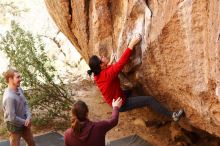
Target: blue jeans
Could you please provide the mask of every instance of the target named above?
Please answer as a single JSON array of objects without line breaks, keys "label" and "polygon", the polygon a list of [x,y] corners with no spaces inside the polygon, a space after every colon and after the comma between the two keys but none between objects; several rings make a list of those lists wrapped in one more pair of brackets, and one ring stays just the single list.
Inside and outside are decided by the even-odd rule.
[{"label": "blue jeans", "polygon": [[168,117],[172,117],[173,112],[170,111],[158,102],[154,97],[150,96],[131,96],[133,97],[127,96],[125,103],[120,109],[120,110],[118,111],[123,112],[133,109],[142,107],[147,106],[151,108],[157,112]]}]

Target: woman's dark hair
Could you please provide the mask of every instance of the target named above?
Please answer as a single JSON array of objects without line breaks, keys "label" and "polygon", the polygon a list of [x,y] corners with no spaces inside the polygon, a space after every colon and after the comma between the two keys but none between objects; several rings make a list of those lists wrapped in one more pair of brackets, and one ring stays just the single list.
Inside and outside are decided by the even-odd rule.
[{"label": "woman's dark hair", "polygon": [[102,63],[100,59],[95,55],[94,54],[91,58],[90,56],[89,63],[90,70],[87,71],[87,73],[91,76],[93,72],[96,76],[97,75],[101,72],[101,69],[100,64]]},{"label": "woman's dark hair", "polygon": [[88,111],[88,107],[85,102],[81,101],[82,100],[78,100],[73,104],[72,109],[72,121],[71,128],[73,129],[74,133],[74,134],[78,134],[82,131],[82,127],[83,128],[81,123],[79,122],[85,121],[87,119]]}]

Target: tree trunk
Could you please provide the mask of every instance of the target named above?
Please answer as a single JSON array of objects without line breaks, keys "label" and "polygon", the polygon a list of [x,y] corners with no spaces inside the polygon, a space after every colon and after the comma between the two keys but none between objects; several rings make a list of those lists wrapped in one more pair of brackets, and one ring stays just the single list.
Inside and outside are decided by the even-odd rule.
[{"label": "tree trunk", "polygon": [[129,84],[133,87],[141,87],[144,93],[142,94],[149,94],[155,96],[158,100],[162,101],[172,110],[182,107],[185,111],[187,119],[191,125],[198,128],[220,137],[220,39],[220,1],[218,0],[170,0],[166,1],[156,0],[148,0],[150,1],[139,0],[45,0],[49,12],[55,22],[61,30],[69,39],[75,47],[87,62],[90,56],[94,54],[100,55],[104,55],[109,57],[112,51],[116,52],[119,58],[121,56],[131,38],[138,33],[142,33],[142,42],[136,47],[128,64],[123,71]]}]

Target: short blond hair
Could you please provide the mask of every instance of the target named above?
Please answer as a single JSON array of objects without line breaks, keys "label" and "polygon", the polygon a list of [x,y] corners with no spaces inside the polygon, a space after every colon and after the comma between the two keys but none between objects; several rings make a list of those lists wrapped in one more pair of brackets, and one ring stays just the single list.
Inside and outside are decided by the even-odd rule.
[{"label": "short blond hair", "polygon": [[14,73],[18,73],[18,71],[14,69],[10,69],[8,70],[4,73],[4,76],[7,83],[9,82],[9,78],[13,78],[14,77]]}]

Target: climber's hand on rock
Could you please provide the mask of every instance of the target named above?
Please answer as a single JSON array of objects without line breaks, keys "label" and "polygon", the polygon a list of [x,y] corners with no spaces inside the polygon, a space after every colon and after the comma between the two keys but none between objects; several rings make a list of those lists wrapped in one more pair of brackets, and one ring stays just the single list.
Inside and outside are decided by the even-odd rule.
[{"label": "climber's hand on rock", "polygon": [[107,64],[110,65],[112,64],[115,59],[116,61],[116,54],[113,52],[112,52],[109,63]]},{"label": "climber's hand on rock", "polygon": [[130,48],[132,50],[136,44],[138,44],[141,40],[141,35],[139,34],[137,35],[131,39],[130,44],[129,42],[128,48]]}]

